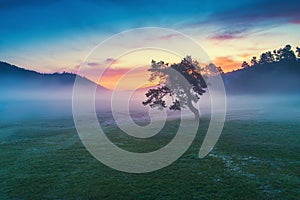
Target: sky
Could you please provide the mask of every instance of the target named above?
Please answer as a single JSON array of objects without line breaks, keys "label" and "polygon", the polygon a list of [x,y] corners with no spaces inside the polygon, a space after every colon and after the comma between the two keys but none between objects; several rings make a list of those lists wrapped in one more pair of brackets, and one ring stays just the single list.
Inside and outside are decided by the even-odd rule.
[{"label": "sky", "polygon": [[[118,33],[132,29],[146,27],[158,27],[175,30],[191,38],[201,46],[213,63],[222,67],[225,72],[238,69],[244,60],[249,61],[254,56],[266,51],[280,48],[290,43],[294,48],[300,45],[300,0],[253,0],[249,1],[233,0],[229,1],[217,0],[196,0],[184,1],[166,0],[162,1],[156,0],[135,0],[131,1],[121,0],[75,0],[71,1],[63,0],[0,0],[0,60],[26,68],[45,73],[60,72],[64,71],[77,73],[82,63],[88,60],[84,75],[93,80],[109,88],[113,88],[118,79],[125,73],[131,71],[130,80],[123,84],[123,89],[134,87],[134,79],[147,79],[146,70],[152,59],[162,59],[168,62],[176,62],[180,60],[180,56],[170,53],[169,54],[146,50],[117,57],[112,57],[114,49],[134,49],[135,39],[143,36],[137,35],[130,39],[119,37],[119,40],[127,41],[107,46],[102,52],[98,59],[94,60],[88,57],[91,51],[100,43]],[[162,43],[179,47],[184,44],[184,40],[178,39],[177,34],[161,33],[160,37],[156,38],[155,42],[144,36],[145,44]],[[111,64],[100,79],[95,75],[109,64]],[[192,50],[186,54],[193,55],[198,53]]]}]

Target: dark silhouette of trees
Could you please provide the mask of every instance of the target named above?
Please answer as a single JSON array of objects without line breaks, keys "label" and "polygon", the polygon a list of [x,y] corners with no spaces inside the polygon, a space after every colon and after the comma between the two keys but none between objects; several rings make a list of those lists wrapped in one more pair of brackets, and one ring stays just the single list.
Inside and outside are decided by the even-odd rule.
[{"label": "dark silhouette of trees", "polygon": [[280,62],[281,61],[296,61],[296,57],[294,51],[292,49],[291,45],[287,45],[283,48],[279,48],[281,49],[277,50],[277,54],[278,58],[276,59]]},{"label": "dark silhouette of trees", "polygon": [[275,62],[275,58],[274,54],[270,51],[268,51],[267,53],[266,51],[267,61],[268,63],[272,63]]},{"label": "dark silhouette of trees", "polygon": [[296,49],[297,57],[300,58],[300,48],[298,47],[296,47]]},{"label": "dark silhouette of trees", "polygon": [[217,70],[221,75],[225,74],[222,68],[219,66],[218,68],[217,66]]},{"label": "dark silhouette of trees", "polygon": [[258,57],[254,56],[251,61],[251,65],[254,66],[258,64],[257,58]]},{"label": "dark silhouette of trees", "polygon": [[275,58],[273,53],[270,51],[266,51],[268,52],[263,53],[260,55],[260,59],[258,63],[261,64],[266,64],[275,62]]},{"label": "dark silhouette of trees", "polygon": [[267,51],[269,52],[262,53],[260,57],[259,64],[266,64],[275,62],[275,58],[272,52],[271,51]]},{"label": "dark silhouette of trees", "polygon": [[279,62],[280,60],[280,56],[278,52],[279,51],[275,49],[274,51],[273,49],[273,53],[275,60],[275,62]]},{"label": "dark silhouette of trees", "polygon": [[213,64],[211,63],[207,65],[201,70],[203,75],[205,76],[203,77],[210,76],[224,75],[225,73],[221,67],[219,67],[221,66],[217,67]]},{"label": "dark silhouette of trees", "polygon": [[245,61],[244,60],[241,66],[243,68],[249,68],[251,66]]},{"label": "dark silhouette of trees", "polygon": [[260,59],[258,63],[261,64],[267,64],[268,63],[267,58],[267,57],[266,53],[262,53],[260,57]]},{"label": "dark silhouette of trees", "polygon": [[258,61],[256,56],[254,56],[251,60],[251,65],[249,66],[247,62],[245,61],[243,62],[241,66],[242,68],[246,68],[259,65],[271,64],[274,63],[286,62],[290,62],[292,63],[297,61],[297,58],[300,58],[300,48],[296,46],[296,50],[297,56],[296,58],[295,52],[292,49],[291,45],[287,44],[284,48],[281,48],[277,50],[276,49],[271,52],[272,51],[268,51],[261,54],[259,59]]},{"label": "dark silhouette of trees", "polygon": [[201,69],[198,62],[194,60],[192,60],[191,56],[187,56],[179,63],[175,63],[171,65],[166,64],[162,61],[158,62],[152,60],[151,66],[149,70],[151,73],[149,80],[153,82],[153,81],[158,80],[159,84],[157,88],[149,89],[146,94],[147,100],[143,102],[143,105],[148,105],[151,107],[158,107],[159,109],[163,109],[167,107],[168,98],[169,96],[172,102],[168,109],[173,110],[180,110],[187,106],[194,114],[195,118],[199,118],[199,111],[193,105],[193,103],[196,103],[205,92],[205,88],[208,88],[203,77],[200,73]]}]

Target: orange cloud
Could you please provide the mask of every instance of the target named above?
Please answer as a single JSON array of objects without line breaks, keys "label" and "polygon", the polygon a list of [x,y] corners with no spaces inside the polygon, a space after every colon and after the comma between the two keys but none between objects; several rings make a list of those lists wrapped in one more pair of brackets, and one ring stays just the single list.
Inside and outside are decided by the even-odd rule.
[{"label": "orange cloud", "polygon": [[114,88],[118,87],[118,89],[134,89],[139,85],[135,84],[139,82],[145,82],[143,83],[148,84],[149,72],[147,71],[149,67],[149,66],[145,67],[141,67],[133,70],[133,72],[131,68],[121,68],[117,69],[111,68],[106,69],[103,73],[102,76],[98,82],[101,85],[110,89],[114,89]]},{"label": "orange cloud", "polygon": [[108,68],[103,73],[99,81],[97,82],[101,85],[110,89],[113,89],[118,81],[122,76],[123,75],[131,69],[125,68],[118,69]]},{"label": "orange cloud", "polygon": [[230,57],[216,57],[214,60],[214,64],[217,66],[223,67],[221,68],[225,71],[223,72],[228,72],[234,70],[238,68],[240,68],[241,64],[241,62],[235,60]]},{"label": "orange cloud", "polygon": [[246,59],[244,58],[248,58],[253,55],[249,53],[244,53],[239,55],[240,57]]}]

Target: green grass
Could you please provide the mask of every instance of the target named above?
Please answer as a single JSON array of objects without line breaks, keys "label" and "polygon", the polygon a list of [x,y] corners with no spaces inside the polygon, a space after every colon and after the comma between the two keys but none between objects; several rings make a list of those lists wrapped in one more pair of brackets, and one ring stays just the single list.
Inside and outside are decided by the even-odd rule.
[{"label": "green grass", "polygon": [[[23,123],[15,123],[0,127],[0,153],[0,199],[300,199],[300,124],[291,122],[227,121],[220,139],[212,152],[202,160],[197,157],[207,125],[207,121],[201,124],[199,132],[194,142],[185,154],[175,162],[169,166],[157,171],[144,174],[133,174],[116,171],[102,164],[90,155],[81,142],[76,132],[71,119],[63,119],[54,121],[39,121]],[[176,121],[168,124],[162,134],[146,140],[136,139],[124,136],[116,127],[106,126],[108,137],[122,148],[137,152],[145,152],[157,149],[165,145],[172,139]],[[5,135],[6,131],[11,134]]]}]

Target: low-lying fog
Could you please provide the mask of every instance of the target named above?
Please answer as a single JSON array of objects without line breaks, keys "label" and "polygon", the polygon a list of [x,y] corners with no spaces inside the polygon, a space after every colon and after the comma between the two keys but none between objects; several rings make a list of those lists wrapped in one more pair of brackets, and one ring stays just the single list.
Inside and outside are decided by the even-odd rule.
[{"label": "low-lying fog", "polygon": [[[6,93],[0,97],[0,122],[5,123],[13,121],[17,121],[37,119],[46,119],[72,117],[72,90],[69,89],[53,90],[45,92],[30,91],[26,91],[19,93]],[[300,121],[300,95],[234,95],[230,96],[227,96],[227,107],[226,120],[296,120]],[[101,91],[97,92],[95,104],[99,116],[103,115],[109,112],[111,104],[115,111],[121,115],[119,117],[125,116],[128,108],[128,100],[131,93],[130,91],[124,92],[119,92],[114,95],[113,102],[110,101],[110,94]],[[139,120],[147,120],[149,108],[142,105],[142,101],[145,100],[144,91],[140,91],[131,95],[131,99],[129,104],[130,116]],[[203,116],[210,114],[210,101],[209,94],[205,94],[199,101],[201,109],[200,112]],[[165,112],[159,110],[155,109],[151,109],[151,115],[158,119],[163,118]],[[173,116],[179,116],[179,112],[177,111],[169,112]],[[189,116],[189,111],[184,114]]]}]

